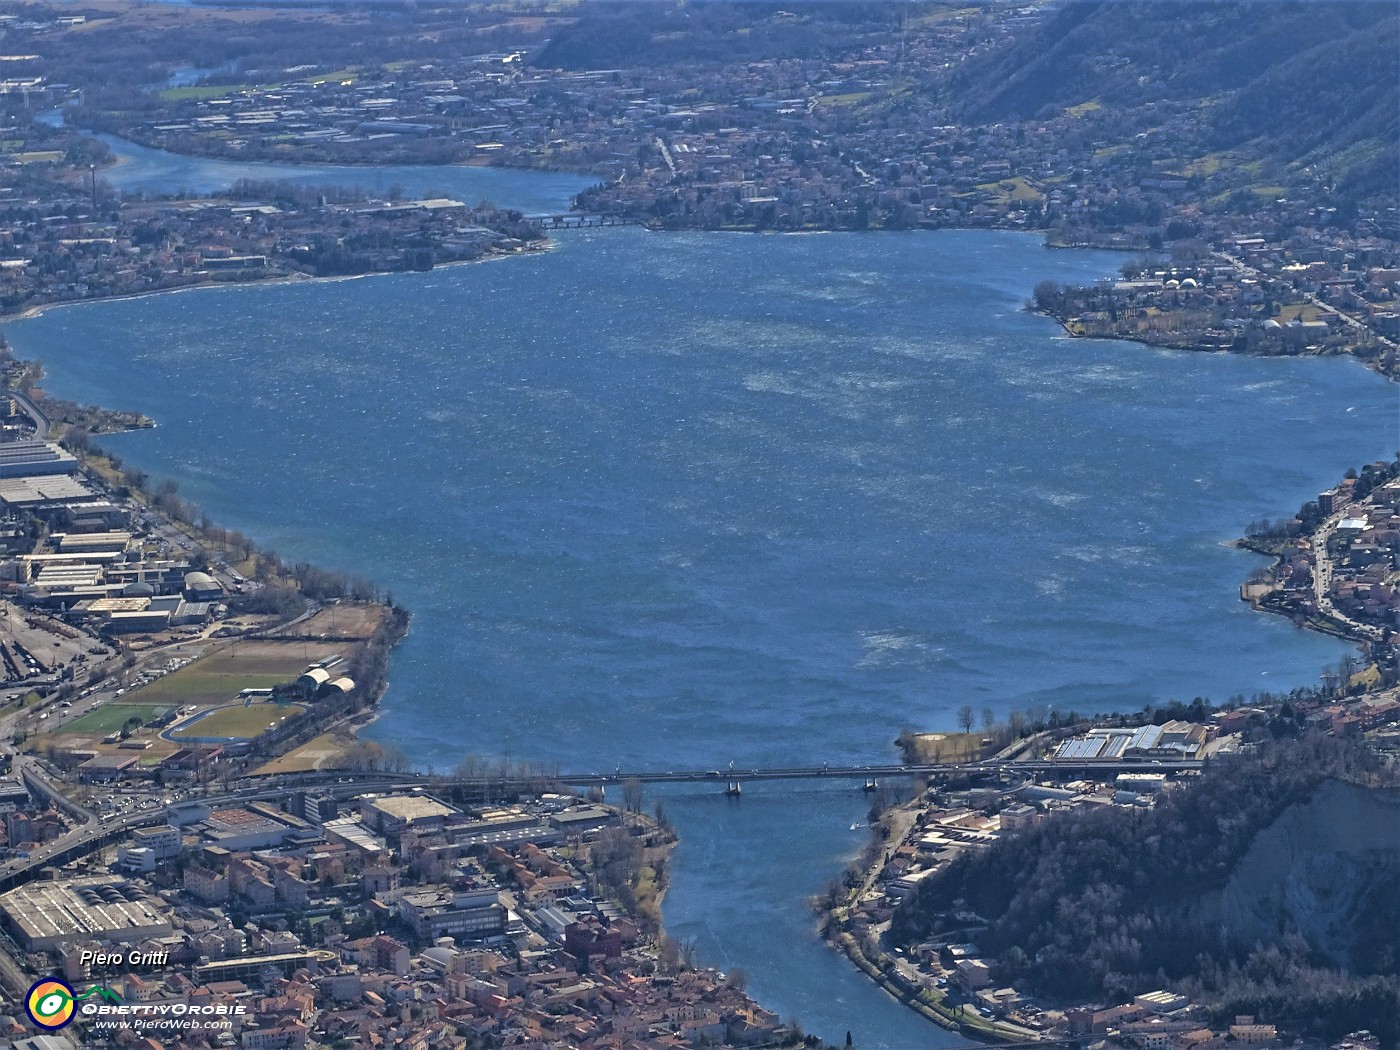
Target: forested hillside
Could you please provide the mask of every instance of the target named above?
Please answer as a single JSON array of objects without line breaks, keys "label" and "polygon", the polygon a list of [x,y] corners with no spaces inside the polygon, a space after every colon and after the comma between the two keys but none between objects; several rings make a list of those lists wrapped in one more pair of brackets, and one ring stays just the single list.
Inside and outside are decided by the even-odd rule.
[{"label": "forested hillside", "polygon": [[[1358,192],[1393,189],[1400,156],[1400,13],[1393,4],[1360,0],[1248,0],[1225,2],[1086,0],[1066,4],[1047,20],[1020,33],[1011,45],[974,57],[946,82],[947,101],[965,120],[980,122],[1029,119],[1088,103],[1124,110],[1149,104],[1156,110],[1208,100],[1199,122],[1204,150],[1242,149],[1267,165],[1324,170]],[[1154,123],[1150,113],[1137,115],[1146,130]]]},{"label": "forested hillside", "polygon": [[901,11],[891,5],[841,2],[788,5],[801,13],[799,17],[774,3],[733,3],[716,0],[694,4],[621,2],[590,4],[576,23],[562,28],[531,61],[548,68],[589,69],[659,67],[674,63],[703,62],[726,63],[794,58],[811,59],[858,52],[866,39],[880,40],[900,24]]},{"label": "forested hillside", "polygon": [[[1400,795],[1394,791],[1395,776],[1365,747],[1328,737],[1267,744],[1255,755],[1217,764],[1193,786],[1170,793],[1152,810],[1107,809],[1061,816],[962,858],[928,881],[897,911],[892,936],[909,943],[934,934],[957,901],[988,921],[977,943],[998,962],[1001,980],[1022,982],[1044,994],[1079,1001],[1115,999],[1174,981],[1229,1011],[1256,1012],[1272,1021],[1306,1025],[1327,1036],[1366,1026],[1393,1042],[1400,1037],[1400,967],[1394,935],[1400,887]],[[1371,801],[1376,807],[1369,821],[1345,822]]]}]

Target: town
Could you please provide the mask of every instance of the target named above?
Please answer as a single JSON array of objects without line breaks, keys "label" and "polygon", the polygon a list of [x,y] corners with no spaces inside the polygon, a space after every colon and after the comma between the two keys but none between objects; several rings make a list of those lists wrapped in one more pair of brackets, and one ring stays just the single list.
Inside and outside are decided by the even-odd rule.
[{"label": "town", "polygon": [[[720,21],[687,30],[740,48],[733,61],[717,63],[682,45],[637,50],[619,44],[614,69],[581,58],[581,44],[611,26],[608,17],[531,9],[478,12],[465,20],[428,10],[391,21],[383,61],[365,62],[352,42],[374,15],[263,11],[245,26],[245,52],[219,38],[229,59],[215,69],[162,66],[139,31],[145,18],[203,48],[220,32],[217,12],[74,15],[30,4],[3,18],[8,47],[5,94],[8,244],[0,247],[0,307],[12,312],[47,303],[221,281],[410,270],[543,246],[561,217],[529,217],[446,199],[366,200],[349,193],[250,183],[217,197],[159,201],[115,194],[100,179],[112,149],[79,127],[178,153],[243,160],[492,165],[589,173],[600,180],[574,202],[581,212],[658,227],[751,230],[989,228],[1044,231],[1048,243],[1128,248],[1150,253],[1120,281],[1089,289],[1040,288],[1036,303],[1077,335],[1114,336],[1191,349],[1285,355],[1350,353],[1389,376],[1395,369],[1400,261],[1393,179],[1343,198],[1325,169],[1294,166],[1283,186],[1254,175],[1260,164],[1200,143],[1204,98],[1089,100],[1037,118],[968,124],[949,95],[950,84],[1054,15],[1047,6],[997,3],[969,10],[930,5],[914,17],[869,12],[855,24],[831,25],[812,12],[754,13],[740,31]],[[641,25],[667,40],[668,14],[651,8]],[[833,50],[816,58],[811,40],[828,36]],[[109,55],[92,49],[108,36],[122,45]],[[294,64],[269,66],[266,55],[292,54]]]},{"label": "town", "polygon": [[[610,887],[659,876],[672,835],[650,819],[548,792],[512,805],[456,807],[420,791],[351,796],[332,782],[319,791],[296,791],[285,809],[261,802],[215,808],[195,800],[167,809],[168,823],[135,830],[110,866],[96,857],[0,896],[0,917],[23,965],[59,972],[75,986],[99,982],[118,996],[120,1014],[135,1037],[170,1039],[166,1015],[197,1019],[179,1032],[179,1045],[290,1048],[351,1042],[414,1046],[548,1045],[560,1039],[582,1046],[774,1045],[801,1041],[802,1035],[744,997],[742,977],[695,970],[675,944],[657,946],[658,928],[625,913]],[[14,1017],[0,1022],[4,1037],[26,1047],[31,1030]],[[48,1048],[75,1045],[62,1033],[44,1037]],[[100,1025],[86,1032],[84,1046],[104,1037]]]},{"label": "town", "polygon": [[[1186,350],[1284,356],[1345,355],[1394,380],[1400,343],[1400,221],[1393,179],[1366,180],[1337,165],[1259,156],[1201,133],[1224,96],[1099,92],[1018,115],[975,111],[996,62],[1059,16],[1051,3],[726,11],[647,7],[624,32],[612,11],[525,4],[311,10],[104,3],[79,10],[32,3],[1,6],[0,309],[11,315],[56,304],[213,284],[404,272],[543,251],[575,225],[765,232],[990,229],[1038,233],[1053,247],[1090,246],[1137,252],[1118,276],[1081,289],[1042,282],[1030,304],[1076,336],[1121,338]],[[164,1046],[620,1049],[818,1044],[746,994],[747,974],[707,969],[660,924],[673,832],[662,808],[644,813],[641,783],[599,774],[582,795],[548,770],[468,758],[452,776],[423,776],[395,749],[359,738],[385,689],[387,661],[409,618],[376,583],[294,563],[223,527],[92,439],[154,421],[60,401],[43,392],[41,368],[5,355],[0,406],[0,1038],[24,1050]],[[1254,523],[1240,544],[1273,559],[1240,587],[1242,600],[1358,646],[1313,689],[1093,717],[1043,711],[954,733],[910,734],[904,759],[936,772],[864,778],[873,797],[871,847],[817,903],[826,937],[900,1002],[973,1038],[1160,1050],[1215,1050],[1240,1044],[1381,1050],[1372,1031],[1321,1041],[1249,1012],[1226,1017],[1181,981],[1093,1002],[1039,992],[989,947],[990,917],[949,898],[914,938],[907,908],[963,861],[1048,827],[1105,812],[1145,818],[1191,792],[1211,771],[1253,761],[1270,735],[1355,743],[1392,766],[1400,743],[1400,461],[1367,464],[1283,521]],[[153,197],[112,186],[130,145],[233,162],[492,166],[580,173],[596,180],[564,214],[537,215],[453,197],[244,178],[217,192]],[[24,995],[51,974],[84,1000],[71,1028],[35,1035]],[[692,773],[739,802],[742,774]],[[1148,89],[1176,76],[1154,66],[1138,78]],[[1375,144],[1366,136],[1339,155],[1364,158]],[[1110,53],[1097,72],[1133,66]],[[891,779],[914,786],[896,802]]]}]

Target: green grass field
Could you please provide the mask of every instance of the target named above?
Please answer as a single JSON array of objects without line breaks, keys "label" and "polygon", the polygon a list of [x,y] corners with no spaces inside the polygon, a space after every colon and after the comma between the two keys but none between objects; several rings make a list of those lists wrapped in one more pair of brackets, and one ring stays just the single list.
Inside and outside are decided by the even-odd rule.
[{"label": "green grass field", "polygon": [[241,84],[230,85],[192,85],[162,90],[159,94],[161,99],[169,101],[206,100],[223,97],[251,89],[255,85]]},{"label": "green grass field", "polygon": [[341,651],[344,646],[262,641],[233,643],[137,690],[134,695],[144,702],[162,701],[177,706],[193,703],[205,705],[231,701],[245,688],[268,688],[294,679],[307,669],[308,663]]},{"label": "green grass field", "polygon": [[[188,726],[188,737],[223,737],[243,739],[253,738],[274,725],[303,713],[305,709],[301,704],[276,704],[259,702],[246,707],[239,705],[219,709]],[[184,734],[180,730],[170,734],[171,739],[178,741]]]},{"label": "green grass field", "polygon": [[119,731],[128,719],[139,718],[143,724],[174,705],[166,703],[106,703],[84,714],[62,728],[59,732],[69,734],[103,735]]}]

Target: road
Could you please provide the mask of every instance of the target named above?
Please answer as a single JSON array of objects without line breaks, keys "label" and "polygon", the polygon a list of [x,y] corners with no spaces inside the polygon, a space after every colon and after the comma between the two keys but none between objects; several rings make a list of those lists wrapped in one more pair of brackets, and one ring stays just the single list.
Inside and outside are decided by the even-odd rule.
[{"label": "road", "polygon": [[1384,635],[1379,628],[1358,622],[1337,610],[1330,597],[1330,588],[1336,571],[1328,547],[1329,541],[1346,512],[1342,511],[1327,519],[1313,535],[1311,541],[1314,555],[1313,578],[1314,597],[1319,612],[1343,624],[1358,635],[1373,641],[1380,641]]},{"label": "road", "polygon": [[49,417],[25,394],[15,389],[6,389],[5,394],[13,398],[18,406],[31,418],[35,425],[34,439],[43,440],[47,438],[51,423]]},{"label": "road", "polygon": [[[1321,300],[1315,293],[1302,292],[1304,299],[1318,310],[1336,315],[1345,324],[1376,340],[1382,345],[1393,350],[1400,350],[1400,342],[1382,335],[1359,318]],[[1244,275],[1257,278],[1262,275],[1257,269],[1246,264],[1237,257],[1225,252],[1214,252],[1215,256],[1235,267]]]}]

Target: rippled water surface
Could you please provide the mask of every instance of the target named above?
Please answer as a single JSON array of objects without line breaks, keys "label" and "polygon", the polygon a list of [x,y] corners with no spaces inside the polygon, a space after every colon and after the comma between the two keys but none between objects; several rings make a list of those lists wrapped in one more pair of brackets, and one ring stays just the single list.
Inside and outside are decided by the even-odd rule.
[{"label": "rippled water surface", "polygon": [[[900,727],[950,728],[961,704],[1003,712],[1032,705],[1098,710],[1312,683],[1344,647],[1243,606],[1236,587],[1260,560],[1225,546],[1252,519],[1289,513],[1343,472],[1397,448],[1397,396],[1383,381],[1348,362],[1260,360],[1156,351],[1128,343],[1073,341],[1021,308],[1037,280],[1089,281],[1117,270],[1110,253],[1046,251],[1033,237],[990,233],[795,236],[653,235],[634,228],[565,235],[550,255],[361,281],[208,291],[63,309],[6,329],[19,354],[45,360],[56,393],[150,413],[159,429],[111,441],[124,456],[287,555],[367,573],[416,613],[374,735],[441,769],[469,751],[529,757],[577,770],[890,761]],[[900,1010],[819,944],[805,902],[859,847],[860,791],[823,785],[756,788],[735,804],[702,787],[665,796],[683,835],[666,910],[672,932],[695,939],[706,962],[747,969],[756,996],[832,1040],[852,1029],[860,1046],[912,1048],[957,1042]]]}]

